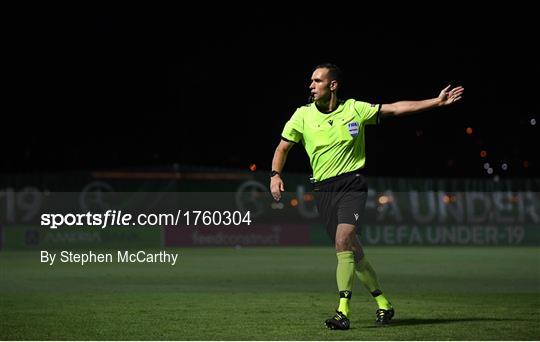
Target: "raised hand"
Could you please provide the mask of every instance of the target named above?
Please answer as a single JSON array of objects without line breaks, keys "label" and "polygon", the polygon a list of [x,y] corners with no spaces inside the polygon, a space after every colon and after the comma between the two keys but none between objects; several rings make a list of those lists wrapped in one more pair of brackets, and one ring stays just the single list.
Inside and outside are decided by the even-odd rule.
[{"label": "raised hand", "polygon": [[462,98],[462,94],[464,93],[464,88],[460,86],[454,88],[450,90],[451,85],[449,85],[441,91],[439,95],[439,99],[441,100],[441,104],[446,105],[448,105],[458,101]]}]

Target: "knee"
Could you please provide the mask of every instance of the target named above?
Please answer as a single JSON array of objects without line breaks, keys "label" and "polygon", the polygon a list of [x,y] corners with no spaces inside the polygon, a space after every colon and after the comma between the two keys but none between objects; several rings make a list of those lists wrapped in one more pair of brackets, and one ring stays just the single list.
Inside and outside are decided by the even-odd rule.
[{"label": "knee", "polygon": [[352,245],[349,237],[347,236],[337,236],[336,239],[335,244],[336,252],[351,251],[352,249]]}]

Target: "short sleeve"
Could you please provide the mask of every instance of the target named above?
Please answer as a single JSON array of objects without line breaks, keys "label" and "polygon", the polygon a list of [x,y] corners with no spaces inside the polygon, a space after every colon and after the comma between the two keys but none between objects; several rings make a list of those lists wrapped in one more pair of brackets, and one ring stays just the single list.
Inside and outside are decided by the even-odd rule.
[{"label": "short sleeve", "polygon": [[360,117],[361,120],[367,124],[377,124],[379,119],[379,113],[381,104],[372,104],[365,102],[359,101],[355,101],[354,105],[355,109]]},{"label": "short sleeve", "polygon": [[282,136],[285,140],[297,143],[301,141],[303,137],[304,128],[303,115],[303,110],[297,109],[290,119],[286,124],[282,132]]}]

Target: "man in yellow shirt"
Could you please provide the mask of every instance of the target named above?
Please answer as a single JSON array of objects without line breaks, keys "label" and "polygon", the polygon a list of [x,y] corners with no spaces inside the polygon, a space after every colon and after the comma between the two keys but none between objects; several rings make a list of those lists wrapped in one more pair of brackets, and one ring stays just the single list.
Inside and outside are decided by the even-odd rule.
[{"label": "man in yellow shirt", "polygon": [[308,155],[313,172],[314,192],[319,212],[325,223],[327,231],[335,246],[338,261],[336,275],[339,294],[339,305],[335,315],[324,322],[329,329],[349,330],[349,304],[352,294],[352,286],[355,273],[374,298],[378,306],[375,323],[379,325],[388,324],[394,315],[394,309],[380,288],[375,272],[367,260],[356,234],[364,211],[367,194],[367,186],[365,178],[360,171],[366,164],[364,129],[366,125],[378,123],[381,117],[396,116],[423,111],[451,104],[460,100],[464,91],[464,87],[446,88],[441,91],[438,97],[419,101],[401,101],[389,104],[372,104],[352,99],[342,101],[336,95],[341,83],[341,71],[337,66],[329,63],[317,66],[312,74],[310,88],[312,102],[297,109],[284,127],[281,140],[273,156],[270,188],[274,199],[279,201],[284,190],[284,184],[281,175],[289,150],[297,143],[302,142]]}]

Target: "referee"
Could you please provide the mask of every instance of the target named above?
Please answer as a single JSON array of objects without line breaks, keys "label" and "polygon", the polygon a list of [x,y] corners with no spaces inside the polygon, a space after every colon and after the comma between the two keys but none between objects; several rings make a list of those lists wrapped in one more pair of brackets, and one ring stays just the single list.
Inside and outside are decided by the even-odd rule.
[{"label": "referee", "polygon": [[442,90],[438,97],[419,101],[401,101],[389,104],[372,104],[352,99],[340,100],[337,95],[341,82],[341,71],[335,64],[319,64],[312,73],[310,88],[310,103],[297,109],[284,127],[280,142],[273,157],[270,187],[272,195],[277,202],[281,199],[281,192],[285,191],[281,175],[289,150],[297,143],[301,141],[309,157],[313,173],[313,188],[319,213],[324,221],[328,234],[335,245],[337,260],[336,278],[339,295],[339,305],[334,316],[326,320],[325,324],[328,328],[344,330],[349,329],[350,302],[355,274],[371,294],[378,305],[375,323],[379,325],[388,324],[394,315],[394,308],[381,290],[374,270],[366,258],[356,234],[361,221],[367,196],[367,182],[361,171],[366,162],[364,129],[366,125],[378,123],[381,117],[394,116],[418,112],[452,104],[460,99],[464,91],[463,86],[450,89],[450,85]]}]

